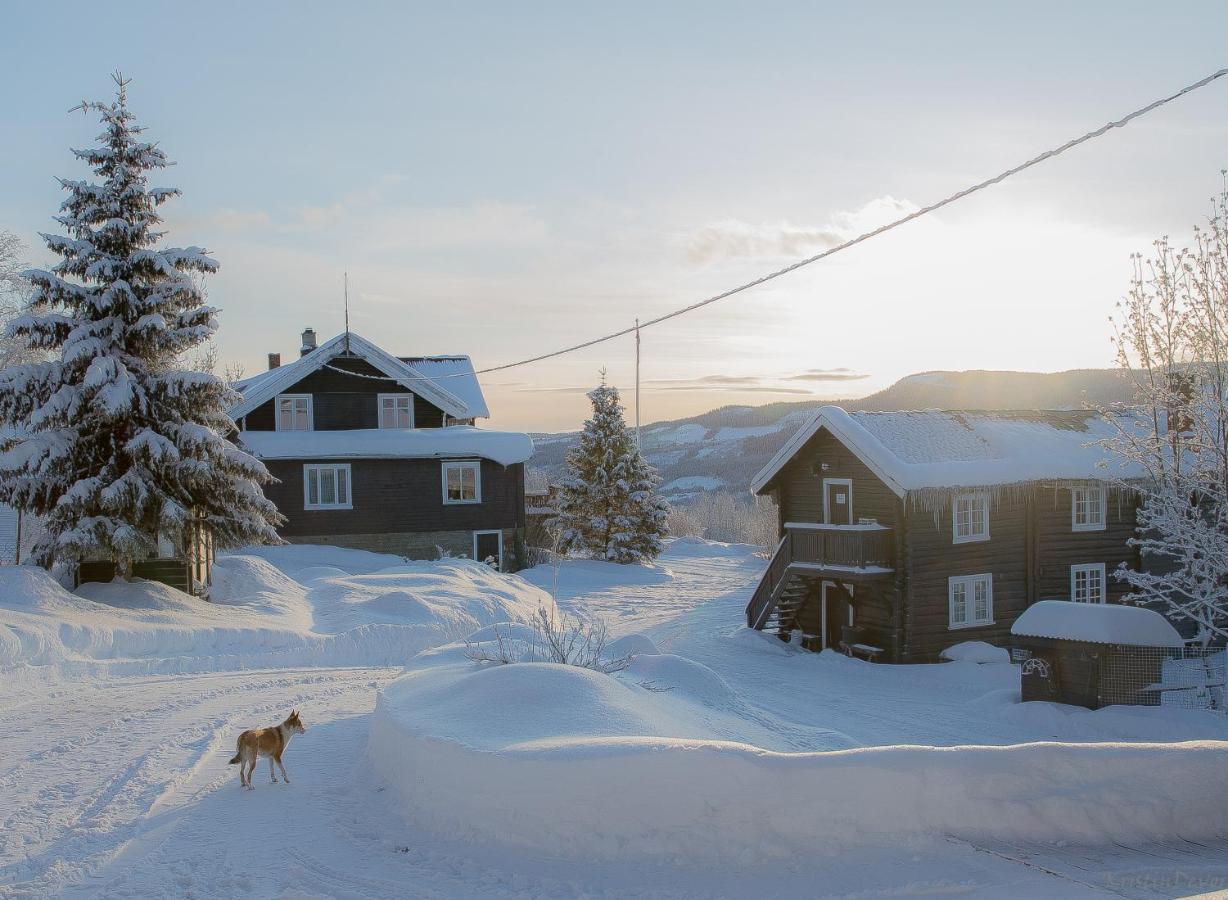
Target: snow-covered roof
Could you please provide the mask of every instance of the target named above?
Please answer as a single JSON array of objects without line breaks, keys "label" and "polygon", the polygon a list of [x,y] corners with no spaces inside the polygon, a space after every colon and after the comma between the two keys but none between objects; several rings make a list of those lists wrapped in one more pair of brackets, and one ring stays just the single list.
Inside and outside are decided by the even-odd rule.
[{"label": "snow-covered roof", "polygon": [[452,426],[444,428],[416,429],[373,429],[314,431],[244,431],[239,434],[240,445],[261,459],[464,458],[485,458],[504,465],[525,462],[533,453],[532,439],[524,433],[490,431],[470,426]]},{"label": "snow-covered roof", "polygon": [[243,396],[243,400],[230,411],[231,417],[237,419],[249,413],[278,394],[290,390],[297,382],[346,353],[362,359],[410,391],[423,397],[454,418],[464,419],[489,416],[479,383],[467,357],[447,357],[442,366],[427,364],[421,370],[415,362],[409,362],[390,354],[356,333],[351,332],[338,335],[297,360],[237,382],[233,385]]},{"label": "snow-covered roof", "polygon": [[1185,644],[1179,633],[1165,617],[1153,610],[1141,607],[1116,604],[1079,603],[1063,600],[1044,600],[1031,605],[1014,623],[1011,630],[1012,635],[1049,638],[1115,645],[1169,647],[1181,647]]},{"label": "snow-covered roof", "polygon": [[470,357],[466,355],[441,355],[425,357],[400,357],[400,359],[428,378],[435,380],[449,391],[464,402],[470,411],[468,417],[482,418],[490,415]]},{"label": "snow-covered roof", "polygon": [[1078,411],[978,411],[848,412],[837,406],[823,406],[812,421],[800,429],[752,480],[752,491],[760,493],[804,445],[821,429],[826,429],[848,447],[898,495],[926,488],[975,487],[1014,484],[1043,480],[1102,480],[1137,477],[1143,474],[1126,466],[1097,443],[1116,434],[1113,423],[1096,414]]}]

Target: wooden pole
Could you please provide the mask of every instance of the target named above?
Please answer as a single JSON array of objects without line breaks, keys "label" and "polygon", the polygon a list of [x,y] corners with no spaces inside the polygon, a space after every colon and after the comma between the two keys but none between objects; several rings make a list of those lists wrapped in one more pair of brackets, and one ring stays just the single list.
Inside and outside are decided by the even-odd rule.
[{"label": "wooden pole", "polygon": [[640,370],[641,346],[639,324],[639,320],[637,317],[636,322],[635,339],[636,355],[635,378],[635,425],[636,431],[637,451],[641,451],[640,420]]}]

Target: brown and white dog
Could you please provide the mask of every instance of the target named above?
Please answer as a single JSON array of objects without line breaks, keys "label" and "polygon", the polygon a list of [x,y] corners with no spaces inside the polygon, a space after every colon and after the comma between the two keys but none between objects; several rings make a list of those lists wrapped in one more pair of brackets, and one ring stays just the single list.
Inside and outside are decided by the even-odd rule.
[{"label": "brown and white dog", "polygon": [[250,780],[259,756],[268,757],[271,781],[277,783],[274,764],[279,768],[286,784],[290,782],[282,761],[282,755],[292,736],[306,731],[297,711],[293,710],[281,724],[271,727],[244,731],[237,740],[237,752],[228,764],[240,764],[241,785],[249,790],[255,790]]}]

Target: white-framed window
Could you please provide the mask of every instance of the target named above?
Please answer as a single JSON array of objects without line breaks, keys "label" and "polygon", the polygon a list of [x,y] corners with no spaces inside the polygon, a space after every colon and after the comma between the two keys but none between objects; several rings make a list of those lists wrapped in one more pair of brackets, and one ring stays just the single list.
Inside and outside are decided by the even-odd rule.
[{"label": "white-framed window", "polygon": [[304,509],[309,510],[334,509],[352,509],[352,485],[350,464],[308,464],[304,465]]},{"label": "white-framed window", "polygon": [[989,495],[983,492],[956,495],[952,504],[953,543],[984,541],[990,539],[989,522]]},{"label": "white-framed window", "polygon": [[1103,485],[1090,484],[1071,487],[1072,505],[1072,531],[1098,531],[1106,529],[1107,491]]},{"label": "white-framed window", "polygon": [[993,624],[993,577],[991,573],[949,577],[949,629],[955,629]]},{"label": "white-framed window", "polygon": [[414,408],[413,395],[408,393],[394,394],[380,393],[377,398],[379,417],[378,427],[382,429],[412,429],[414,425]]},{"label": "white-framed window", "polygon": [[481,502],[481,488],[480,461],[466,461],[444,462],[442,468],[443,490],[443,504],[475,504]]},{"label": "white-framed window", "polygon": [[311,394],[282,394],[275,397],[276,431],[306,431],[313,430],[313,403]]},{"label": "white-framed window", "polygon": [[1106,566],[1102,563],[1075,565],[1071,566],[1071,600],[1075,602],[1104,604],[1106,600]]}]

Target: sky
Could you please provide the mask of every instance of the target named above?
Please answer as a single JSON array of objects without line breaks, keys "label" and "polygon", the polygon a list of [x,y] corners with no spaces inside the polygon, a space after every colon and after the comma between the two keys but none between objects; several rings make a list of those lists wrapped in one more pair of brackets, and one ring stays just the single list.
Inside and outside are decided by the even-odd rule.
[{"label": "sky", "polygon": [[[26,241],[31,264],[51,261],[41,241],[63,196],[55,178],[87,175],[68,148],[89,145],[100,126],[71,106],[112,93],[111,71],[131,77],[130,107],[177,165],[157,178],[184,193],[165,207],[169,244],[205,246],[222,266],[209,283],[209,301],[220,308],[219,357],[253,375],[273,351],[291,358],[307,325],[326,338],[343,330],[343,274],[349,272],[351,328],[399,355],[469,353],[480,368],[504,364],[598,336],[720,292],[958,190],[1228,65],[1225,3],[580,3],[369,3],[52,4],[9,1],[0,43],[7,73],[0,161],[0,225]],[[1110,316],[1129,283],[1131,256],[1163,234],[1183,243],[1207,214],[1228,163],[1228,78],[1130,125],[923,220],[800,271],[642,333],[642,421],[659,421],[727,405],[865,396],[912,372],[940,369],[1060,370],[1112,365]],[[548,431],[578,427],[603,368],[633,411],[634,342],[627,337],[558,359],[482,377],[494,427]]]}]

